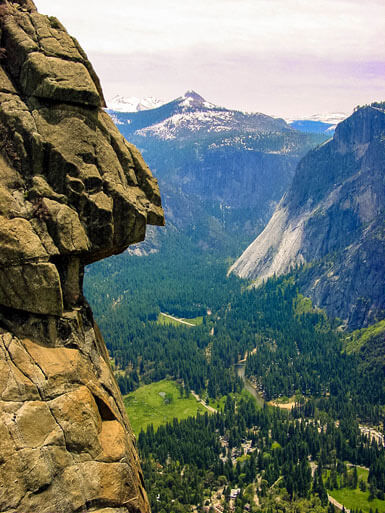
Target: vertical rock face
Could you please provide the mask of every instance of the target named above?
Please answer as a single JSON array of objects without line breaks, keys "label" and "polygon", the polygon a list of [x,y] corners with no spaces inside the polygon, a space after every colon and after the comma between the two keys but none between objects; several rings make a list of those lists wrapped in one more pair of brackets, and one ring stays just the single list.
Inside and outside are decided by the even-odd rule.
[{"label": "vertical rock face", "polygon": [[132,512],[149,511],[133,435],[126,416],[119,391],[110,368],[106,348],[82,293],[82,281],[84,265],[124,250],[128,245],[144,239],[146,224],[163,224],[164,220],[157,183],[136,149],[125,141],[103,109],[104,101],[99,82],[91,65],[76,40],[69,36],[58,20],[39,14],[30,0],[0,1],[0,388],[0,511],[12,513]]},{"label": "vertical rock face", "polygon": [[299,163],[291,187],[280,203],[264,231],[245,251],[229,271],[254,280],[256,285],[271,276],[287,273],[296,265],[307,264],[299,276],[299,285],[304,294],[311,296],[316,305],[326,308],[329,314],[343,319],[350,328],[359,328],[383,318],[385,310],[385,297],[383,292],[385,280],[385,225],[384,220],[385,198],[384,178],[385,160],[385,103],[376,103],[359,109],[349,118],[338,125],[333,139],[308,153]]}]

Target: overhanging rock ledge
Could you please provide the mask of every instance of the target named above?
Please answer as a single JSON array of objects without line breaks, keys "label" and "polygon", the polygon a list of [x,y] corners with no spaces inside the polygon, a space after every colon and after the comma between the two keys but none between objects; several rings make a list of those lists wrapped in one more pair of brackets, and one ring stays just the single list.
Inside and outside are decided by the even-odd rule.
[{"label": "overhanging rock ledge", "polygon": [[83,50],[56,18],[40,15],[31,0],[0,1],[0,354],[0,511],[10,513],[68,513],[90,511],[102,513],[147,512],[149,508],[135,446],[135,439],[126,416],[120,394],[109,365],[106,347],[81,291],[84,265],[123,251],[128,245],[144,240],[146,224],[164,225],[164,219],[158,185],[137,149],[125,141],[103,109],[105,104],[99,81]]}]

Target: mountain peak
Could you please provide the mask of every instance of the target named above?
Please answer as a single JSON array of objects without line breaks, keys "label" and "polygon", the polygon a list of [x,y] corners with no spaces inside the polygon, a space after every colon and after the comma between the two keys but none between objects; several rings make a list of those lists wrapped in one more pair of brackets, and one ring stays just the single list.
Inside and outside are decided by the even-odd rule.
[{"label": "mountain peak", "polygon": [[206,101],[203,97],[193,90],[188,90],[183,96],[178,99],[180,105],[184,110],[192,108],[193,109],[213,109],[218,107],[216,105]]},{"label": "mountain peak", "polygon": [[184,93],[183,98],[190,98],[194,100],[204,102],[206,101],[203,97],[193,90],[189,90]]}]

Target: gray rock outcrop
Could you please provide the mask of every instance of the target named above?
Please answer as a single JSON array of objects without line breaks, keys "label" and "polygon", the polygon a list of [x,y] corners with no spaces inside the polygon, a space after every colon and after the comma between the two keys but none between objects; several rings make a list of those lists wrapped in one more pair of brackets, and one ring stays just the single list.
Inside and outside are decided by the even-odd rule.
[{"label": "gray rock outcrop", "polygon": [[308,153],[298,165],[292,185],[281,201],[265,229],[229,270],[240,276],[252,279],[257,286],[269,277],[286,273],[295,267],[304,265],[303,270],[298,273],[298,282],[303,292],[311,297],[316,305],[325,308],[330,315],[341,318],[350,328],[362,327],[383,317],[385,312],[385,297],[383,290],[385,279],[385,227],[383,215],[385,204],[384,174],[385,170],[385,104],[373,104],[359,109],[349,118],[337,126],[334,138]]}]

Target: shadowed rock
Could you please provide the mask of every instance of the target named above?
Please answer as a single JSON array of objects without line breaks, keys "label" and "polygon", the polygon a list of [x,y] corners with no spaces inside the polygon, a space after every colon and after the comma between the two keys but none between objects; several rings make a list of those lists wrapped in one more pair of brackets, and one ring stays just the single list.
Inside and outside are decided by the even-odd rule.
[{"label": "shadowed rock", "polygon": [[120,394],[109,365],[107,351],[81,291],[84,265],[123,251],[128,245],[144,240],[146,224],[165,224],[157,183],[136,148],[125,141],[102,108],[105,104],[99,82],[91,65],[76,40],[70,37],[57,19],[39,14],[30,0],[0,3],[1,39],[0,58],[0,463],[0,511],[52,513],[83,511],[118,512],[145,511],[149,509],[135,447],[135,441],[125,413]]}]

